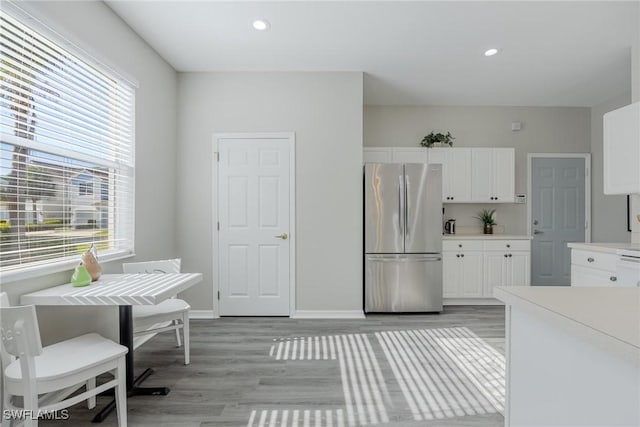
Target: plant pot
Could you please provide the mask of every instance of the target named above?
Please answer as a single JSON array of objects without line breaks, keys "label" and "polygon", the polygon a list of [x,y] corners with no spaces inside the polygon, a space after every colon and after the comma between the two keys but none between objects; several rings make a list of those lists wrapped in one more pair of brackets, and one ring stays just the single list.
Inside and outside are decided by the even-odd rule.
[{"label": "plant pot", "polygon": [[493,226],[488,224],[485,224],[484,227],[484,231],[483,229],[484,234],[493,234]]}]

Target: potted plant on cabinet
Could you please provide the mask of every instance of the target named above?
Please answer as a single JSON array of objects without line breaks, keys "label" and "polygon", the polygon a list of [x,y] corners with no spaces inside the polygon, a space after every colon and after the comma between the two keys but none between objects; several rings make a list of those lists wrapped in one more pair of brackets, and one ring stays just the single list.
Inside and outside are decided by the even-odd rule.
[{"label": "potted plant on cabinet", "polygon": [[436,146],[436,147],[441,146],[446,146],[444,145],[452,146],[454,138],[449,131],[445,134],[441,133],[436,133],[432,132],[424,137],[420,143],[421,146],[429,148]]},{"label": "potted plant on cabinet", "polygon": [[484,226],[483,230],[484,234],[493,234],[493,227],[496,223],[494,216],[496,210],[494,209],[488,210],[490,209],[483,209],[476,218],[482,222]]}]

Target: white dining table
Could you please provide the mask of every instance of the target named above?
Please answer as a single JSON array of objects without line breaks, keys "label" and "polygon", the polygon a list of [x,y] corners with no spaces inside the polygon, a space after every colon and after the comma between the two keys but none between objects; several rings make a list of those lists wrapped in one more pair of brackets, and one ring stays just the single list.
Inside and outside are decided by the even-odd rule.
[{"label": "white dining table", "polygon": [[[202,273],[169,273],[167,274],[104,274],[96,281],[85,287],[75,287],[69,283],[22,295],[20,299],[21,304],[26,305],[61,306],[119,306],[119,325],[120,343],[128,348],[128,352],[126,356],[126,373],[128,396],[145,395],[167,395],[170,390],[166,387],[139,387],[142,382],[154,371],[148,367],[138,378],[134,377],[134,362],[132,305],[155,305],[181,292],[202,281]],[[115,399],[94,417],[94,422],[102,422],[115,407]]]}]

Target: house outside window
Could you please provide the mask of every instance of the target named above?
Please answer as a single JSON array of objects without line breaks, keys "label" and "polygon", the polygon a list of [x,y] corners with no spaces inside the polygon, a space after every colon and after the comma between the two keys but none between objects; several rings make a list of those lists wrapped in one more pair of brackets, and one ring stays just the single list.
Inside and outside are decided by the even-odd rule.
[{"label": "house outside window", "polygon": [[1,24],[0,39],[1,68],[0,76],[0,280],[25,270],[44,269],[51,265],[68,264],[94,243],[103,259],[116,258],[133,253],[134,235],[134,86],[108,68],[69,50],[59,36],[44,28],[31,28],[25,25],[24,13],[18,9],[9,14],[4,8],[0,13]]}]

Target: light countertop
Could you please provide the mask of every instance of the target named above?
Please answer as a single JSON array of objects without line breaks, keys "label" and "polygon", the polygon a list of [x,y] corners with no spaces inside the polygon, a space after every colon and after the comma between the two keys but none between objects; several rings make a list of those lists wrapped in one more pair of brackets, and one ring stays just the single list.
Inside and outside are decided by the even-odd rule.
[{"label": "light countertop", "polygon": [[495,234],[443,234],[443,240],[531,240],[531,236],[521,235]]},{"label": "light countertop", "polygon": [[539,287],[497,287],[494,292],[494,296],[507,304],[527,311],[554,324],[572,334],[588,340],[602,349],[614,352],[624,357],[629,357],[640,365],[640,288],[568,287],[537,286]]},{"label": "light countertop", "polygon": [[573,243],[567,243],[568,247],[574,249],[592,251],[598,252],[615,254],[618,249],[629,249],[640,250],[640,243],[631,243],[627,242],[623,243],[587,243],[575,242]]}]

